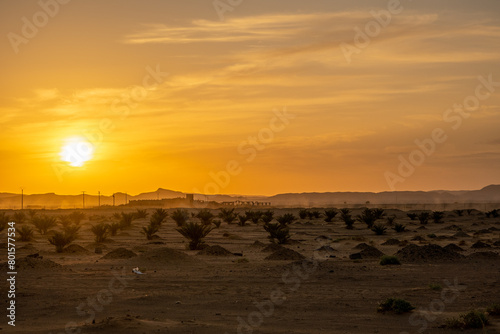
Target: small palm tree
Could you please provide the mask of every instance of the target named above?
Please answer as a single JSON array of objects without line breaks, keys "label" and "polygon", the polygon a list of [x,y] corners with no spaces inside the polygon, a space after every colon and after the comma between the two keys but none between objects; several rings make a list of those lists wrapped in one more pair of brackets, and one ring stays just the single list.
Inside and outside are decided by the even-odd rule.
[{"label": "small palm tree", "polygon": [[418,215],[415,213],[408,213],[407,216],[413,221],[417,219]]},{"label": "small palm tree", "polygon": [[189,240],[189,249],[194,250],[201,249],[204,244],[203,239],[211,232],[213,228],[209,225],[205,224],[201,224],[190,222],[191,223],[186,223],[181,227],[176,229],[179,233]]},{"label": "small palm tree", "polygon": [[168,216],[168,212],[165,210],[160,208],[155,210],[152,215],[150,221],[155,221],[155,223],[160,225],[166,220]]},{"label": "small palm tree", "polygon": [[172,218],[176,223],[179,227],[183,225],[188,221],[189,217],[187,210],[181,209],[176,209],[176,210],[172,212],[171,216]]},{"label": "small palm tree", "polygon": [[248,221],[248,216],[246,215],[240,215],[242,214],[238,215],[238,225],[241,226],[245,226],[247,219]]},{"label": "small palm tree", "polygon": [[141,228],[143,229],[142,233],[146,235],[147,240],[152,240],[153,238],[159,230],[159,226],[151,224],[146,227]]},{"label": "small palm tree", "polygon": [[268,211],[263,212],[261,217],[262,221],[266,224],[270,223],[274,218],[274,211],[270,210],[266,210]]},{"label": "small palm tree", "polygon": [[219,212],[218,217],[228,224],[230,224],[237,218],[237,214],[234,212],[235,210],[234,208],[228,209],[221,208],[220,213]]},{"label": "small palm tree", "polygon": [[384,226],[379,224],[375,224],[371,229],[377,235],[382,235],[386,233],[386,229],[388,229]]},{"label": "small palm tree", "polygon": [[215,217],[211,212],[209,209],[202,209],[196,214],[196,218],[200,219],[201,223],[204,225],[209,225],[211,224],[214,217]]},{"label": "small palm tree", "polygon": [[86,214],[80,211],[75,211],[70,214],[69,213],[69,218],[75,225],[79,225],[84,218],[85,220]]},{"label": "small palm tree", "polygon": [[294,215],[290,213],[288,213],[277,217],[276,219],[280,225],[285,226],[286,226],[292,223],[296,219]]},{"label": "small palm tree", "polygon": [[109,232],[111,236],[116,236],[121,227],[120,223],[118,222],[114,222],[110,224],[109,225]]},{"label": "small palm tree", "polygon": [[306,209],[300,209],[298,215],[299,213],[299,218],[302,219],[306,219],[308,216],[309,211]]},{"label": "small palm tree", "polygon": [[432,214],[432,218],[434,222],[434,223],[438,224],[443,223],[444,213],[445,212],[439,211],[434,211]]},{"label": "small palm tree", "polygon": [[59,253],[63,252],[64,247],[74,241],[74,239],[70,236],[62,232],[55,232],[52,237],[48,239],[49,243],[55,246],[56,248],[56,252]]},{"label": "small palm tree", "polygon": [[121,214],[120,223],[120,228],[123,229],[130,228],[135,217],[135,214],[133,213],[126,213],[122,212]]},{"label": "small palm tree", "polygon": [[70,219],[69,215],[59,215],[57,218],[58,221],[61,226],[64,227],[68,226],[72,224],[72,220]]},{"label": "small palm tree", "polygon": [[24,225],[17,229],[16,230],[17,234],[20,236],[19,241],[27,242],[32,240],[34,237],[34,230],[30,226]]},{"label": "small palm tree", "polygon": [[397,223],[395,224],[393,229],[398,233],[404,232],[406,230],[406,226],[405,226],[402,224]]},{"label": "small palm tree", "polygon": [[325,217],[325,222],[332,222],[332,221],[336,216],[339,213],[334,209],[328,209],[324,211],[326,218]]},{"label": "small palm tree", "polygon": [[417,215],[417,217],[421,224],[427,224],[430,216],[430,213],[428,212],[421,212],[421,213]]},{"label": "small palm tree", "polygon": [[51,217],[43,215],[39,216],[38,215],[34,215],[32,219],[32,223],[41,235],[45,235],[49,230],[57,225],[57,222],[55,217]]},{"label": "small palm tree", "polygon": [[262,212],[260,211],[246,211],[245,214],[247,217],[247,219],[251,221],[255,224],[257,224],[259,221],[262,215]]},{"label": "small palm tree", "polygon": [[91,232],[94,234],[95,238],[95,242],[98,243],[104,242],[107,238],[109,234],[109,224],[103,223],[99,223],[99,224],[91,226]]},{"label": "small palm tree", "polygon": [[78,237],[78,233],[80,229],[80,226],[76,225],[71,225],[67,226],[64,226],[62,230],[65,235],[73,241]]},{"label": "small palm tree", "polygon": [[264,228],[269,234],[268,238],[273,242],[280,244],[284,244],[288,242],[290,238],[289,228],[284,225],[277,223],[273,224],[268,224],[264,225]]},{"label": "small palm tree", "polygon": [[386,219],[388,225],[393,225],[396,219],[396,216],[387,216]]},{"label": "small palm tree", "polygon": [[135,219],[143,219],[148,217],[148,215],[147,210],[143,209],[137,209],[137,211],[133,214],[135,215]]},{"label": "small palm tree", "polygon": [[4,212],[1,212],[0,215],[0,232],[4,230],[10,220],[9,216]]},{"label": "small palm tree", "polygon": [[361,214],[357,216],[357,218],[360,222],[364,222],[370,230],[373,226],[373,225],[377,219],[377,218],[375,210],[374,210],[367,208],[363,210]]},{"label": "small palm tree", "polygon": [[22,223],[26,222],[26,216],[24,212],[22,211],[18,211],[13,214],[12,220],[18,224],[22,224]]}]

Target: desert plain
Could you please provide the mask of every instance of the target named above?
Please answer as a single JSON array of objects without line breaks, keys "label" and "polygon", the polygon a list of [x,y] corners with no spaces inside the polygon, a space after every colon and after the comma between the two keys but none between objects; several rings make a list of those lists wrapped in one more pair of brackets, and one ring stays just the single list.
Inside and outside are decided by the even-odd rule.
[{"label": "desert plain", "polygon": [[[177,225],[169,215],[154,238],[148,241],[142,232],[154,210],[148,209],[148,217],[134,220],[130,228],[124,229],[101,243],[96,243],[90,227],[100,222],[111,222],[113,213],[136,211],[130,208],[81,209],[86,214],[76,239],[60,253],[47,241],[53,231],[41,236],[37,231],[32,242],[16,241],[16,316],[15,327],[8,325],[5,315],[0,326],[0,333],[194,333],[218,334],[231,333],[386,333],[390,334],[429,333],[463,333],[462,329],[445,328],[447,320],[472,310],[485,310],[491,305],[500,303],[500,218],[486,217],[482,211],[474,210],[459,212],[445,211],[441,224],[430,221],[426,224],[410,219],[406,210],[385,209],[385,216],[375,223],[386,226],[385,234],[377,235],[362,222],[356,221],[350,230],[337,216],[330,222],[325,221],[324,208],[313,209],[322,213],[320,217],[299,218],[299,209],[271,208],[275,216],[291,213],[297,218],[289,226],[291,239],[284,245],[271,244],[262,222],[246,222],[245,226],[223,222],[204,239],[209,247],[202,250],[187,250],[188,241],[176,231]],[[377,312],[379,304],[389,298],[399,298],[408,301],[415,309],[407,313]],[[489,325],[479,329],[467,329],[466,333],[500,333],[500,317],[490,314]],[[2,274],[7,276],[7,228],[1,232]],[[401,265],[380,265],[380,259],[383,254],[397,256]],[[51,216],[67,215],[72,210],[38,210],[36,214]],[[405,232],[396,232],[393,226],[397,223],[406,226]],[[200,209],[188,209],[190,221],[199,222],[192,216]],[[2,292],[4,315],[8,303],[7,294]],[[361,209],[352,209],[353,218],[362,213]],[[235,208],[241,214],[254,208]],[[387,222],[387,216],[396,217],[392,223]],[[27,221],[15,227],[31,224]],[[142,274],[132,272],[136,267]],[[4,280],[5,290],[10,285]],[[216,216],[220,210],[212,209]]]}]

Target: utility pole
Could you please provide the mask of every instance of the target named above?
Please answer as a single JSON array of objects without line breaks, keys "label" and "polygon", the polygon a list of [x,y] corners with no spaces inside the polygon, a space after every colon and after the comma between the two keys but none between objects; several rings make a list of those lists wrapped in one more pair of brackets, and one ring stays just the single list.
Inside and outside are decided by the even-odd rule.
[{"label": "utility pole", "polygon": [[82,191],[82,197],[83,205],[83,209],[85,209],[85,191]]},{"label": "utility pole", "polygon": [[128,200],[128,195],[129,194],[125,193],[125,205],[127,205],[127,200],[128,202],[127,198]]},{"label": "utility pole", "polygon": [[25,189],[21,188],[21,210],[23,210],[24,206],[24,200],[23,196],[24,198],[24,194],[23,192],[24,190]]},{"label": "utility pole", "polygon": [[100,198],[101,194],[99,190],[98,192],[98,206],[100,207],[101,206],[100,203]]},{"label": "utility pole", "polygon": [[112,196],[113,198],[113,206],[115,206],[115,196],[114,192]]}]

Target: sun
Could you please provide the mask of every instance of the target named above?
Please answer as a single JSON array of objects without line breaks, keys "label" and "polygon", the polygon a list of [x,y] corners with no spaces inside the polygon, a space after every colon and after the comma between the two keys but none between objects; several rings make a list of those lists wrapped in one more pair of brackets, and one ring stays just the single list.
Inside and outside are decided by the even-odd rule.
[{"label": "sun", "polygon": [[69,163],[70,166],[75,167],[82,167],[85,163],[93,158],[94,149],[94,145],[93,145],[83,137],[72,137],[66,139],[60,153],[61,160]]}]

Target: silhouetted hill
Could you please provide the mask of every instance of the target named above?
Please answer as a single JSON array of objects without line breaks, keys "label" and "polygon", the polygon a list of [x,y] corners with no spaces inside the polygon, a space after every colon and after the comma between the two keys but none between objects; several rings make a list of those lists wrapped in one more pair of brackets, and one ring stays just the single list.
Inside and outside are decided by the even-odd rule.
[{"label": "silhouetted hill", "polygon": [[[269,196],[219,195],[194,194],[195,200],[223,202],[244,201],[257,201],[270,202],[275,206],[337,206],[357,204],[428,204],[461,203],[500,203],[500,185],[489,185],[479,190],[465,191],[448,191],[444,190],[432,191],[402,191],[373,193],[375,192],[363,192],[287,193]],[[25,208],[82,208],[84,199],[82,194],[74,195],[58,195],[54,193],[24,195]],[[114,194],[114,204],[118,206],[133,200],[151,200],[162,199],[185,198],[186,193],[160,188],[155,191],[132,195],[120,192]],[[19,209],[21,201],[21,194],[0,193],[0,208],[6,208]],[[99,205],[99,197],[95,194],[85,193],[85,207],[94,207]],[[113,205],[113,195],[109,196],[101,195],[100,200],[100,205]]]}]

